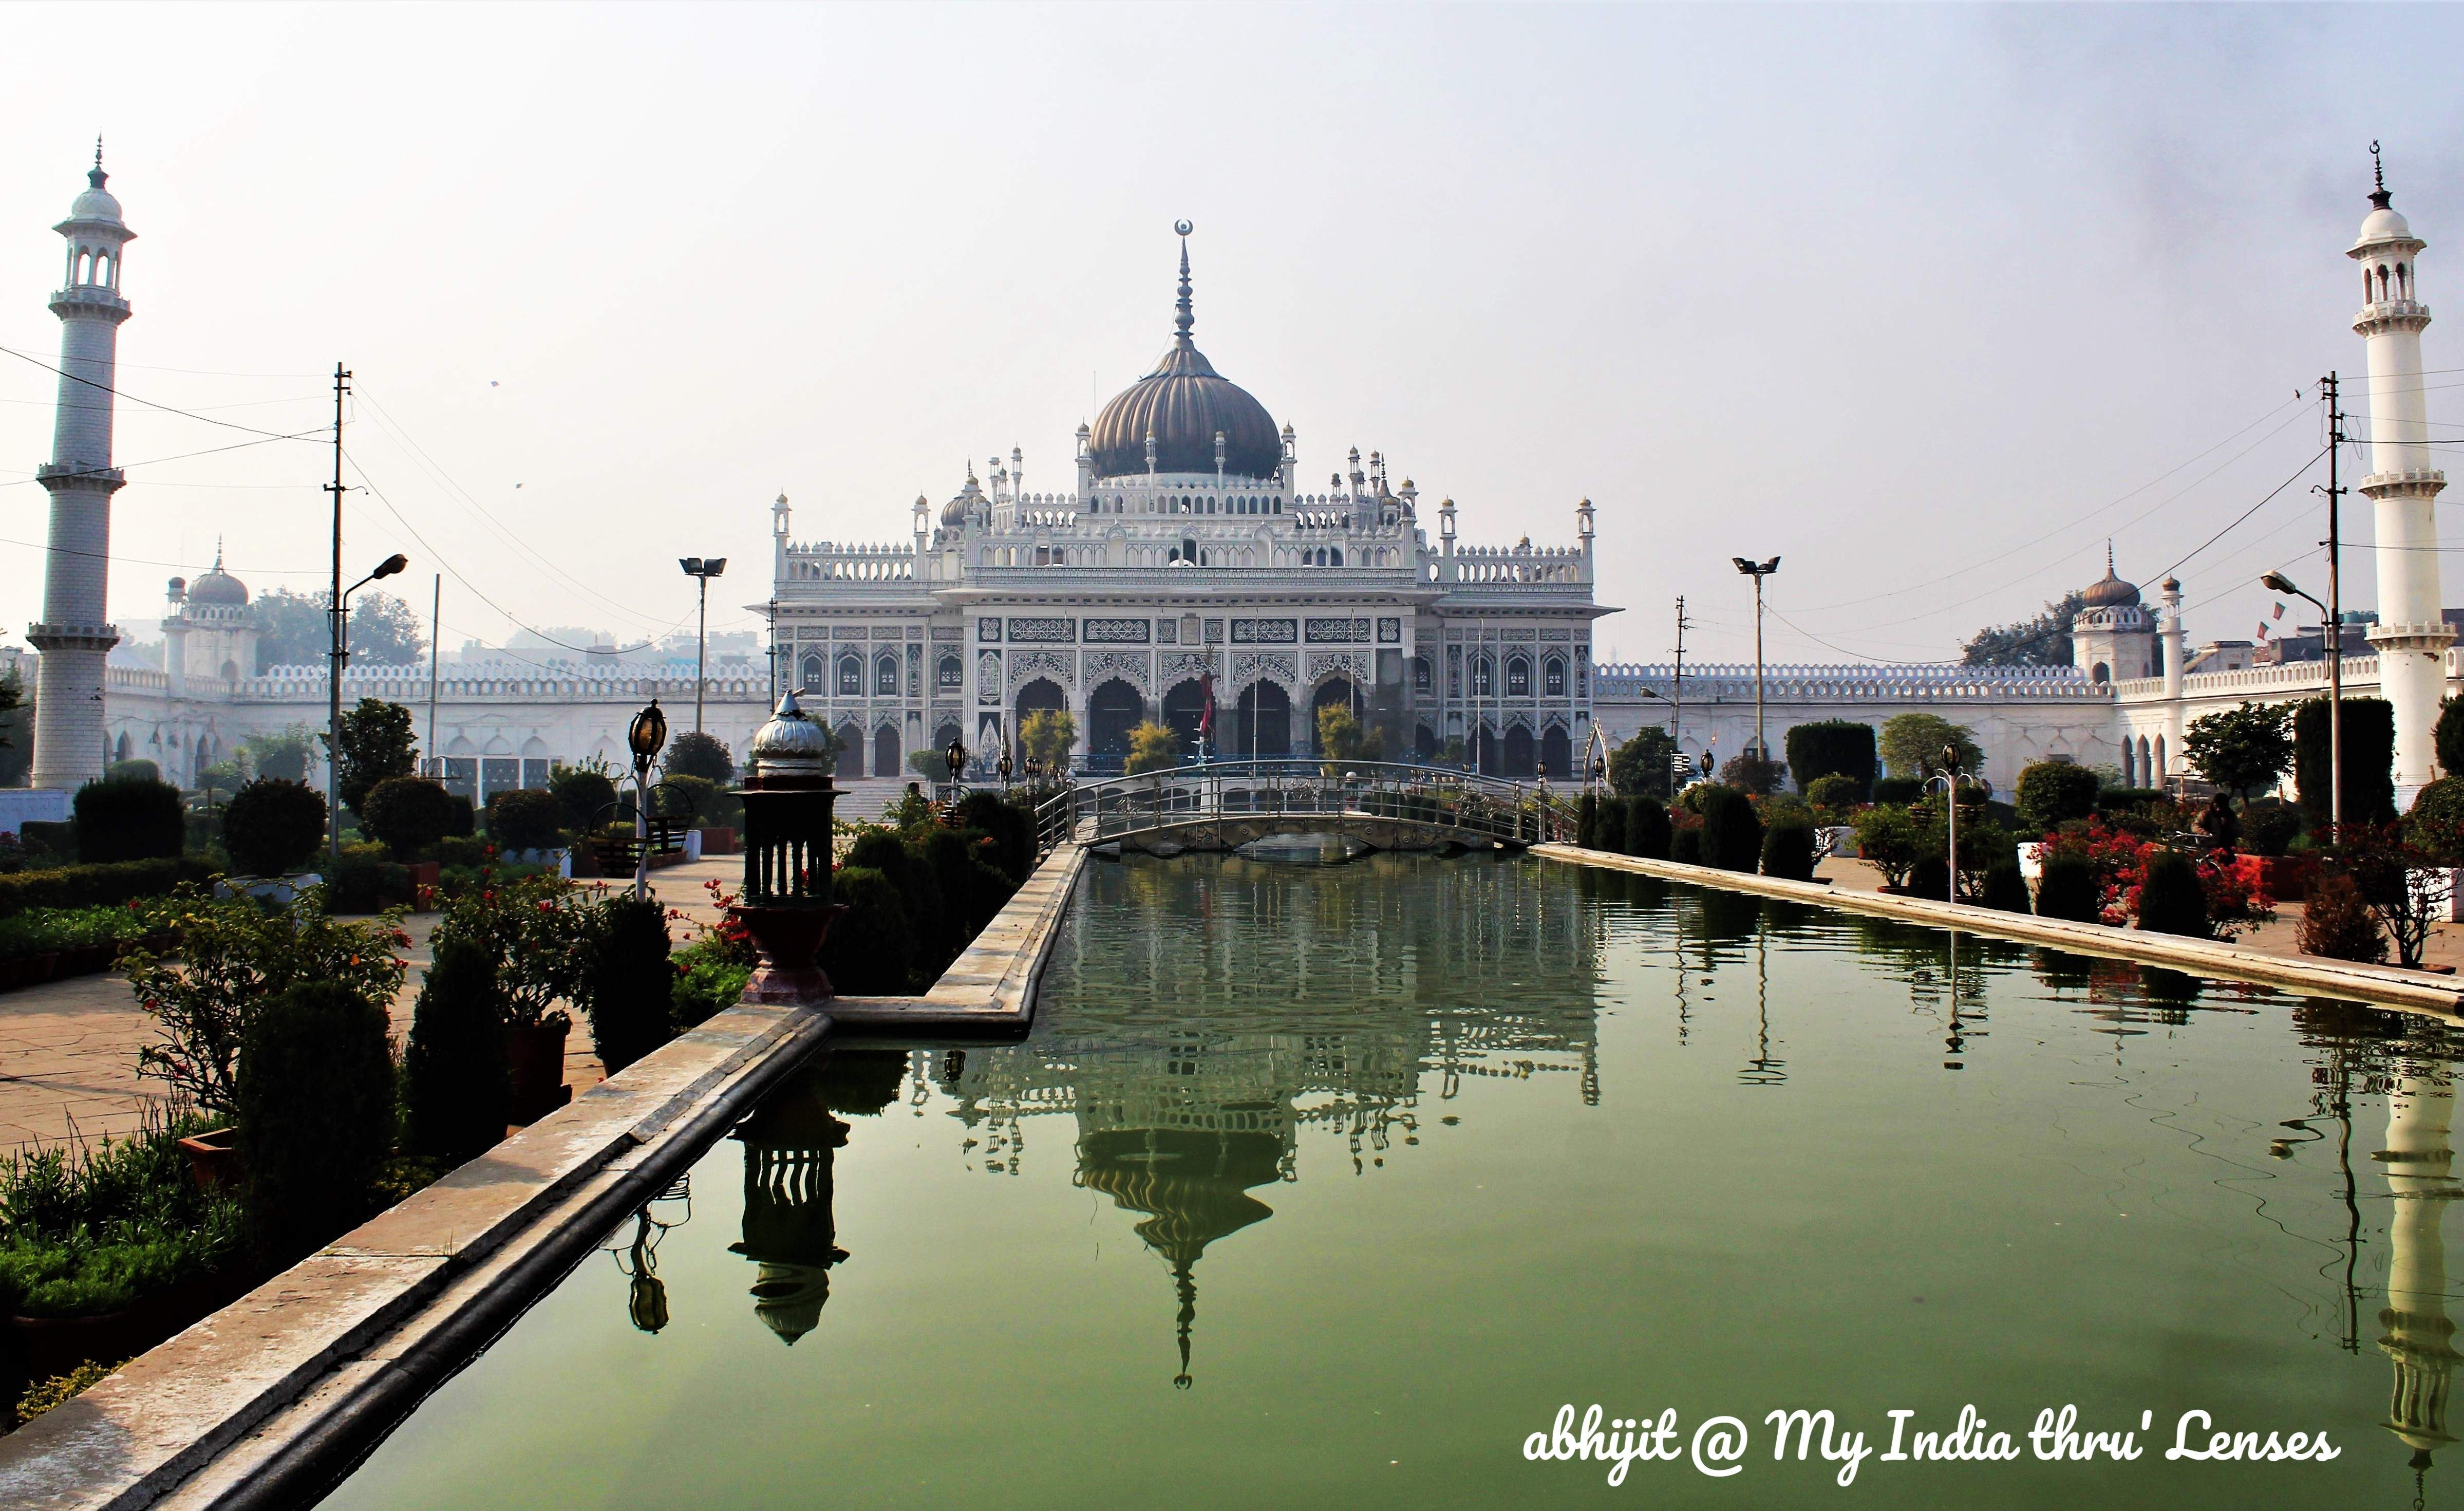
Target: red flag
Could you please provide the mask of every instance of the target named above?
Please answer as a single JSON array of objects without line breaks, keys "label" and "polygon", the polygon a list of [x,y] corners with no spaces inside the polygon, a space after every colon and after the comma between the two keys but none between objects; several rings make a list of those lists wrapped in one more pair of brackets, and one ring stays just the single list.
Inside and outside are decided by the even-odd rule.
[{"label": "red flag", "polygon": [[1212,740],[1215,722],[1214,679],[1210,669],[1201,673],[1200,680],[1202,702],[1199,730],[1202,739]]}]

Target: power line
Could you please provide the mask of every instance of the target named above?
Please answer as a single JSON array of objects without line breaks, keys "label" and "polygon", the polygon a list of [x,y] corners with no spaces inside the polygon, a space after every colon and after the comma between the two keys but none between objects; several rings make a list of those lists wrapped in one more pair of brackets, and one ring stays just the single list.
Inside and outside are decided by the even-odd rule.
[{"label": "power line", "polygon": [[2283,482],[2202,544],[2156,573],[2160,581],[2199,554],[2263,507],[2308,472],[2327,453],[2323,447]]},{"label": "power line", "polygon": [[[297,439],[330,434],[330,427],[320,426],[314,430],[284,435],[268,433],[263,439],[237,443],[140,461],[118,464],[114,469],[96,469],[78,473],[54,476],[99,476],[109,470],[124,471],[129,468],[146,466],[242,449],[280,440]],[[0,487],[26,485],[43,480],[38,475],[0,482]],[[307,486],[268,484],[262,486]]]},{"label": "power line", "polygon": [[177,414],[209,424],[246,432],[274,439],[297,439],[299,435],[278,433],[214,418],[209,415],[144,399],[119,389],[113,385],[98,383],[15,349],[0,345],[0,352],[18,358],[57,375],[143,407]]}]

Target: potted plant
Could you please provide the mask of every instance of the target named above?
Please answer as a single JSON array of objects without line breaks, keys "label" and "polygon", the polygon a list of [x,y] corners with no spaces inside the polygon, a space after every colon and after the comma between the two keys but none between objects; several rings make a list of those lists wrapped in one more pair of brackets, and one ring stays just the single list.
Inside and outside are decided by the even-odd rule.
[{"label": "potted plant", "polygon": [[513,1120],[530,1122],[570,1100],[571,1089],[563,1081],[564,1050],[572,1020],[560,1002],[572,996],[583,975],[588,918],[578,895],[556,876],[505,877],[490,866],[481,870],[479,883],[449,903],[435,936],[438,944],[453,938],[478,943],[495,962],[504,1003],[507,1058],[513,1083]]}]

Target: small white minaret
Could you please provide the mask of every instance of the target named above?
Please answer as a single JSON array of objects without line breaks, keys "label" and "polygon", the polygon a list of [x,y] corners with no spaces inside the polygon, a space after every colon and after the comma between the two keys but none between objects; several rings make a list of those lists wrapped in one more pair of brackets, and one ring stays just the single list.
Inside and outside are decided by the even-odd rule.
[{"label": "small white minaret", "polygon": [[2383,694],[2393,706],[2394,783],[2398,810],[2409,809],[2416,793],[2435,776],[2433,732],[2444,690],[2444,654],[2454,634],[2443,620],[2434,505],[2445,480],[2429,453],[2420,341],[2431,315],[2417,297],[2416,257],[2425,245],[2394,210],[2379,166],[2371,211],[2348,255],[2362,265],[2365,300],[2353,327],[2365,339],[2369,383],[2371,424],[2370,468],[2357,489],[2374,502],[2379,622],[2366,634],[2379,654]]},{"label": "small white minaret", "polygon": [[36,473],[50,499],[49,543],[42,621],[30,627],[28,639],[40,653],[32,787],[70,789],[101,776],[106,763],[103,693],[106,656],[120,636],[107,621],[107,569],[111,500],[125,478],[112,464],[117,328],[132,312],[120,292],[123,246],[136,236],[121,220],[120,204],[107,192],[99,141],[88,189],[74,201],[69,218],[54,228],[67,240],[67,280],[49,304],[63,325],[54,457]]}]

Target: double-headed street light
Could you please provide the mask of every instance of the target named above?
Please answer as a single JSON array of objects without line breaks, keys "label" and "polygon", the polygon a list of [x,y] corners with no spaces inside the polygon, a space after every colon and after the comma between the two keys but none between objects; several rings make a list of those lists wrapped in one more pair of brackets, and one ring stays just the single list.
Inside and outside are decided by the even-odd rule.
[{"label": "double-headed street light", "polygon": [[2341,689],[2341,652],[2342,625],[2335,622],[2327,605],[2299,589],[2282,572],[2272,571],[2262,576],[2262,585],[2275,591],[2304,599],[2320,610],[2324,627],[2322,636],[2329,676],[2331,707],[2329,724],[2331,826],[2341,832],[2343,808]]},{"label": "double-headed street light", "polygon": [[1756,719],[1755,754],[1757,759],[1766,763],[1770,760],[1764,726],[1763,579],[1778,571],[1781,558],[1776,556],[1758,564],[1742,556],[1731,559],[1739,572],[1753,578],[1755,598],[1755,619],[1754,623]]},{"label": "double-headed street light", "polygon": [[349,594],[369,583],[398,574],[407,567],[407,558],[399,552],[385,559],[357,583],[338,591],[329,609],[330,646],[329,700],[329,726],[327,737],[329,852],[337,868],[340,861],[340,833],[339,769],[341,757],[341,680],[347,658],[347,606]]},{"label": "double-headed street light", "polygon": [[679,560],[684,573],[696,579],[699,589],[697,633],[695,715],[694,731],[697,735],[703,731],[703,713],[706,657],[707,589],[709,581],[723,574],[726,565],[726,558],[687,557]]},{"label": "double-headed street light", "polygon": [[1977,778],[1962,770],[1963,753],[1957,742],[1946,744],[1940,755],[1941,771],[1926,773],[1924,786],[1929,789],[1939,783],[1946,798],[1947,831],[1948,877],[1946,900],[1956,903],[1957,849],[1956,829],[1957,825],[1958,787],[1962,781],[1975,788],[1983,785]]}]

